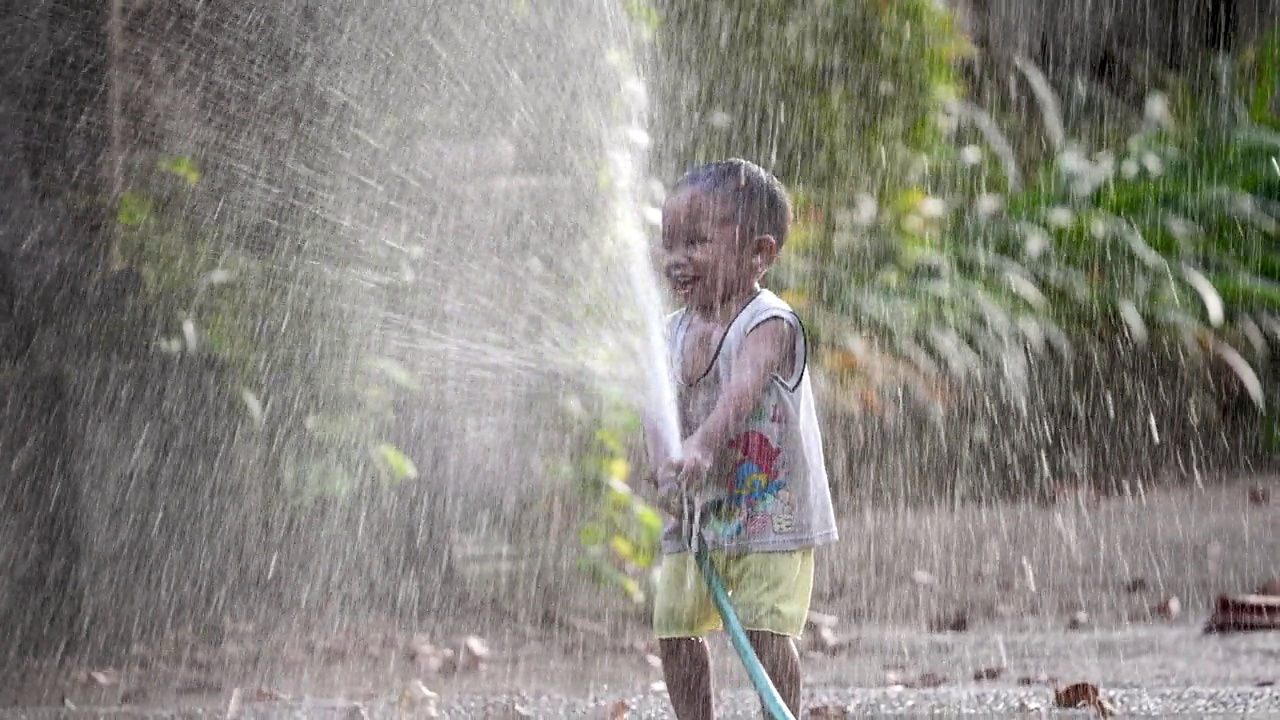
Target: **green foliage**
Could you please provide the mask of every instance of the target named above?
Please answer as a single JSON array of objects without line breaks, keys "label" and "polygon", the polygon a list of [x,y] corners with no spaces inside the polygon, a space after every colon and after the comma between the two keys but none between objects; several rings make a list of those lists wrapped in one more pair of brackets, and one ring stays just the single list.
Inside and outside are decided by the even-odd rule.
[{"label": "green foliage", "polygon": [[639,418],[616,399],[599,398],[599,403],[592,412],[576,412],[578,432],[585,434],[578,450],[562,469],[561,477],[573,490],[586,510],[579,528],[579,536],[584,552],[579,564],[589,575],[604,585],[619,588],[636,602],[644,601],[647,572],[656,561],[663,523],[659,513],[637,496],[629,483],[636,476],[629,460],[633,456],[632,445],[639,436]]},{"label": "green foliage", "polygon": [[[1063,352],[1120,338],[1142,345],[1158,335],[1183,341],[1189,352],[1217,360],[1261,407],[1264,401],[1269,351],[1280,339],[1280,136],[1270,128],[1274,114],[1259,120],[1246,114],[1223,116],[1224,102],[1207,99],[1203,116],[1175,119],[1162,112],[1162,97],[1152,96],[1147,124],[1116,152],[1092,152],[1065,140],[1052,160],[1032,174],[1027,189],[1005,195],[990,148],[975,143],[952,156],[953,165],[936,167],[933,187],[950,189],[949,194],[932,194],[923,184],[880,203],[864,197],[861,207],[823,206],[802,213],[801,241],[779,275],[812,316],[830,365],[843,372],[860,373],[876,361],[858,335],[874,337],[884,354],[911,366],[912,373],[967,378],[1023,360],[1026,350]],[[1047,114],[1054,104],[1041,98]]]},{"label": "green foliage", "polygon": [[418,479],[419,473],[415,463],[397,447],[380,439],[392,430],[395,419],[392,398],[396,392],[416,393],[420,385],[404,368],[388,358],[372,358],[366,360],[350,380],[339,388],[324,408],[311,413],[300,419],[301,432],[293,434],[289,447],[280,453],[279,476],[283,500],[294,505],[304,507],[316,501],[343,497],[360,488],[359,483],[364,478],[377,478],[387,488]]},{"label": "green foliage", "polygon": [[229,240],[189,221],[183,209],[192,201],[201,176],[195,162],[188,158],[163,158],[135,178],[134,188],[123,193],[118,201],[116,237],[112,255],[112,269],[133,268],[141,274],[144,283],[148,318],[138,320],[151,323],[159,348],[173,352],[207,350],[247,372],[263,346],[258,336],[264,320],[273,316],[279,309],[267,275],[270,267]]},{"label": "green foliage", "polygon": [[623,0],[623,7],[628,17],[642,33],[645,40],[651,39],[661,26],[662,18],[656,7],[646,0]]},{"label": "green foliage", "polygon": [[863,1],[785,0],[745,4],[720,0],[666,0],[657,4],[665,19],[657,34],[665,139],[660,150],[680,167],[725,156],[749,157],[771,166],[790,184],[845,196],[857,189],[881,194],[903,186],[926,166],[924,153],[937,150],[945,130],[938,120],[942,103],[959,95],[960,85],[954,61],[970,51],[965,38],[955,29],[952,16],[934,0],[867,0]]},{"label": "green foliage", "polygon": [[[861,281],[874,277],[890,288],[903,288],[903,262],[923,262],[943,237],[931,227],[909,239],[898,233],[866,233],[866,204],[877,198],[898,198],[872,213],[876,221],[887,222],[886,211],[901,216],[949,177],[944,171],[958,161],[949,134],[956,120],[946,109],[963,93],[956,63],[973,51],[949,12],[932,0],[857,0],[831,3],[820,0],[777,0],[747,5],[720,0],[698,2],[667,0],[657,3],[665,18],[658,32],[658,65],[664,139],[658,150],[676,169],[726,155],[752,158],[772,168],[794,192],[799,220],[770,282],[785,290],[816,333],[824,360],[858,375],[856,393],[863,392],[868,368],[839,347],[850,334],[850,317],[863,317],[856,305]],[[891,293],[891,300],[876,308],[891,327],[896,316],[914,313],[921,300]],[[932,401],[937,389],[923,381],[912,385]],[[905,367],[886,374],[901,377]]]},{"label": "green foliage", "polygon": [[1247,48],[1243,53],[1237,66],[1237,73],[1244,95],[1243,100],[1251,121],[1274,130],[1280,130],[1280,26],[1267,34],[1256,47]]},{"label": "green foliage", "polygon": [[[377,477],[388,486],[418,479],[418,470],[410,458],[384,439],[394,425],[394,395],[419,391],[417,379],[389,358],[370,358],[353,371],[340,373],[314,366],[296,350],[323,341],[324,327],[311,327],[286,298],[311,281],[297,267],[259,256],[226,236],[192,222],[186,210],[197,199],[202,173],[196,161],[186,157],[163,157],[137,175],[117,203],[112,269],[134,268],[144,280],[143,301],[126,321],[144,327],[144,334],[162,352],[212,355],[232,371],[237,387],[227,389],[237,394],[252,425],[258,428],[274,498],[287,505],[302,506],[321,499],[342,497],[361,486],[361,478]],[[277,407],[312,408],[311,412],[271,409]]]}]

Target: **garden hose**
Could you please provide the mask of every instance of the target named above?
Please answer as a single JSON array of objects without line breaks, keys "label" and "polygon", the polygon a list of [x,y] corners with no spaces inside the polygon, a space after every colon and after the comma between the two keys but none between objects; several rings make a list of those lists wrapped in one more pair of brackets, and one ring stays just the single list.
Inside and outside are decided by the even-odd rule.
[{"label": "garden hose", "polygon": [[713,603],[722,619],[723,625],[754,687],[762,700],[764,708],[772,720],[796,720],[794,716],[778,692],[771,679],[761,664],[730,601],[729,595],[719,575],[716,571],[709,552],[704,543],[700,542],[701,529],[697,512],[691,519],[686,497],[685,508],[685,528],[698,528],[686,536],[687,544],[694,555],[696,564],[706,583]]}]

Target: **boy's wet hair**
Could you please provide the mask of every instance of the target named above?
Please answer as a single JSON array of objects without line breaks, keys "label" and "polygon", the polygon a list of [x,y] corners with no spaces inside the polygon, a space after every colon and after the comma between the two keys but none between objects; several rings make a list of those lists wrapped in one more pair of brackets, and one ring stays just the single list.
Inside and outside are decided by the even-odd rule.
[{"label": "boy's wet hair", "polygon": [[676,184],[674,191],[696,188],[705,192],[730,198],[736,203],[735,211],[738,223],[747,229],[751,238],[767,234],[774,238],[779,248],[784,245],[792,220],[791,200],[784,186],[775,176],[754,163],[743,159],[734,158],[713,162],[700,166],[686,173]]}]

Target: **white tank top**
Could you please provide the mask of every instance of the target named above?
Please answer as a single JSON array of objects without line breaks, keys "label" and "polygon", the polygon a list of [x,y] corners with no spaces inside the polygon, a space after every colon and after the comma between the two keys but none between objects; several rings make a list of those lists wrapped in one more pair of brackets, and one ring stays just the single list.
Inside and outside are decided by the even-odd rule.
[{"label": "white tank top", "polygon": [[[766,320],[780,318],[796,331],[795,364],[790,377],[774,375],[747,421],[716,454],[706,485],[695,493],[703,529],[702,540],[709,548],[731,552],[789,551],[832,542],[838,538],[825,465],[820,428],[807,367],[807,346],[803,326],[789,305],[768,290],[761,290],[730,324],[705,376],[688,385],[678,384],[682,431],[690,436],[709,415],[733,374],[735,361],[746,335]],[[668,347],[675,378],[685,378],[681,370],[688,316],[683,309],[668,318]],[[667,521],[661,546],[664,554],[686,550],[679,519]]]}]

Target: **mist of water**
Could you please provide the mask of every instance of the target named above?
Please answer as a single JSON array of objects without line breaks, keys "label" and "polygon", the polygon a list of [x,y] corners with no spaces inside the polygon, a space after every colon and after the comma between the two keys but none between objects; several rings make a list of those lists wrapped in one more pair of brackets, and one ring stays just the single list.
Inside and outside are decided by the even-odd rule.
[{"label": "mist of water", "polygon": [[[152,168],[161,156],[192,157],[202,177],[178,211],[217,257],[253,257],[262,273],[230,273],[216,292],[253,291],[263,307],[245,333],[260,343],[246,369],[231,380],[198,374],[188,359],[213,347],[214,322],[187,307],[161,308],[163,338],[187,337],[165,358],[177,367],[162,377],[151,365],[103,361],[78,375],[74,454],[94,488],[68,504],[81,554],[76,567],[77,629],[91,648],[126,648],[143,635],[243,612],[360,614],[370,608],[419,619],[467,591],[453,549],[466,542],[528,548],[512,605],[545,584],[544,566],[566,586],[585,583],[561,557],[578,545],[573,535],[541,548],[564,488],[547,481],[547,459],[564,455],[562,399],[585,386],[617,390],[637,407],[649,403],[666,447],[678,448],[679,435],[662,335],[663,302],[649,258],[643,86],[628,66],[632,37],[621,3],[576,2],[549,10],[498,1],[443,8],[431,3],[297,1],[241,8],[218,4],[153,8],[121,18],[113,86],[121,90],[116,166]],[[369,456],[385,441],[415,462],[418,476],[387,483]],[[370,356],[391,362],[408,382],[370,394],[360,388]],[[191,385],[213,392],[229,382],[234,405],[249,407],[248,418],[218,409]],[[352,412],[371,398],[395,417],[378,428]],[[128,403],[102,400],[125,392]],[[136,187],[129,169],[121,186]]]}]

